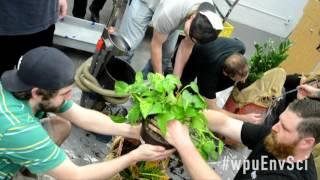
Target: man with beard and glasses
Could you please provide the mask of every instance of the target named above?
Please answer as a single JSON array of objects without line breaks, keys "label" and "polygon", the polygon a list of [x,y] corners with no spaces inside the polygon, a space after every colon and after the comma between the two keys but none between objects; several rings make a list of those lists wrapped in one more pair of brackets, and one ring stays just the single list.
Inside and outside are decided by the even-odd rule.
[{"label": "man with beard and glasses", "polygon": [[[311,99],[302,99],[290,103],[286,110],[280,116],[278,122],[271,127],[269,126],[253,124],[234,119],[220,112],[212,110],[208,110],[204,112],[208,120],[208,124],[210,129],[225,136],[242,143],[252,150],[248,158],[244,161],[235,178],[236,179],[282,180],[286,179],[291,180],[299,180],[303,179],[310,180],[316,180],[317,176],[312,154],[311,153],[314,147],[320,140],[320,101]],[[196,179],[201,179],[203,174],[209,174],[216,176],[215,172],[206,165],[201,157],[194,147],[190,140],[188,131],[179,122],[175,121],[169,124],[168,129],[167,140],[176,148],[180,155],[184,164],[190,172],[191,176]]]},{"label": "man with beard and glasses", "polygon": [[[125,155],[110,161],[87,165],[80,167],[72,163],[63,150],[59,147],[68,136],[72,123],[86,130],[101,134],[120,135],[127,137],[139,139],[140,126],[131,126],[127,124],[119,124],[115,123],[107,116],[99,112],[81,107],[71,101],[72,86],[74,79],[75,68],[71,60],[60,51],[54,48],[46,47],[39,47],[29,51],[21,57],[16,69],[7,71],[1,76],[0,93],[0,179],[11,179],[17,171],[26,168],[33,174],[46,173],[57,179],[108,179],[130,165],[140,161],[158,160],[167,157],[173,150],[165,150],[163,147],[144,144]],[[43,122],[44,128],[39,120],[43,117],[44,112],[51,112],[57,115],[47,119]]]}]

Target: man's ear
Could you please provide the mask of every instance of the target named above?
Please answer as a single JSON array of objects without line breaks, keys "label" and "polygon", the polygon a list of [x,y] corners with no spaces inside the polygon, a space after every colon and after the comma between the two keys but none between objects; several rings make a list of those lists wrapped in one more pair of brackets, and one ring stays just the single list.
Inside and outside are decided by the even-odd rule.
[{"label": "man's ear", "polygon": [[306,137],[302,139],[302,143],[301,144],[302,148],[307,149],[308,149],[312,148],[315,144],[315,138],[313,137],[310,136]]},{"label": "man's ear", "polygon": [[31,92],[32,98],[38,99],[39,97],[41,99],[42,98],[42,94],[40,93],[39,88],[32,88]]}]

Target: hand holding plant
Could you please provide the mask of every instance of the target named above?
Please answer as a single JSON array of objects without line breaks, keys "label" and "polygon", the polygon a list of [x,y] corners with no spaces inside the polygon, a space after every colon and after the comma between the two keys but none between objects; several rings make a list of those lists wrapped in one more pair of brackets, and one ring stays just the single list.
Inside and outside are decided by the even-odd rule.
[{"label": "hand holding plant", "polygon": [[[133,104],[126,117],[112,116],[113,121],[121,123],[127,121],[131,124],[136,124],[140,122],[144,124],[154,124],[159,128],[163,137],[167,131],[167,123],[172,120],[175,119],[188,126],[190,131],[190,135],[194,143],[205,159],[212,158],[217,160],[218,154],[221,154],[223,147],[223,143],[213,135],[213,133],[207,128],[207,120],[202,112],[207,106],[205,101],[199,93],[198,86],[193,82],[186,86],[178,89],[177,87],[181,86],[181,82],[173,75],[167,75],[165,78],[163,75],[150,73],[148,75],[148,81],[144,82],[141,71],[136,74],[135,81],[133,84],[129,85],[125,82],[117,81],[115,85],[116,94],[131,94]],[[189,92],[190,89],[193,92]]]}]

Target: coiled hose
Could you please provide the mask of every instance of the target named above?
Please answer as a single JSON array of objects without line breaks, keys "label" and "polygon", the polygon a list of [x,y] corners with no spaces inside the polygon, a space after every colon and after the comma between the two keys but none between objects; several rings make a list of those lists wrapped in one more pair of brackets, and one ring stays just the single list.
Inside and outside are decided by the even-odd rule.
[{"label": "coiled hose", "polygon": [[117,95],[114,90],[104,89],[99,83],[95,77],[90,74],[89,69],[92,61],[92,57],[90,57],[90,58],[80,65],[80,66],[77,70],[75,76],[75,81],[77,85],[82,91],[89,92],[93,92],[98,94],[102,96],[106,101],[111,103],[114,104],[122,104],[128,101],[129,97],[129,95]]}]

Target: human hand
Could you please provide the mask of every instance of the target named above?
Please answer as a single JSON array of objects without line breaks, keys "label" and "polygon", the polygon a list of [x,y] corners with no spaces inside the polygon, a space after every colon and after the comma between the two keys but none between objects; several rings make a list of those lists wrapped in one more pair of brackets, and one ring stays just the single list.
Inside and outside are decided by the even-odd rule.
[{"label": "human hand", "polygon": [[243,114],[242,117],[243,121],[248,122],[255,124],[261,124],[263,120],[263,115],[260,113],[250,113],[246,114]]},{"label": "human hand", "polygon": [[192,142],[189,135],[189,131],[187,126],[182,124],[178,121],[177,120],[173,120],[168,123],[167,128],[166,140],[172,145],[177,148],[181,148],[179,147],[186,144],[192,144]]},{"label": "human hand", "polygon": [[142,144],[136,149],[130,152],[131,156],[132,155],[135,162],[142,161],[154,161],[163,159],[170,156],[175,150],[176,149],[167,150],[163,147],[162,146],[158,146],[147,144]]},{"label": "human hand", "polygon": [[114,27],[112,26],[109,26],[108,28],[107,26],[107,30],[109,34],[111,34],[117,31],[118,30]]},{"label": "human hand", "polygon": [[304,96],[313,97],[315,98],[318,97],[319,93],[320,93],[320,89],[314,87],[310,85],[304,84],[299,86],[298,87],[298,93]]},{"label": "human hand", "polygon": [[59,11],[59,19],[61,19],[65,16],[67,15],[67,10],[68,6],[67,5],[67,1],[65,0],[59,0],[59,9],[58,7]]}]

